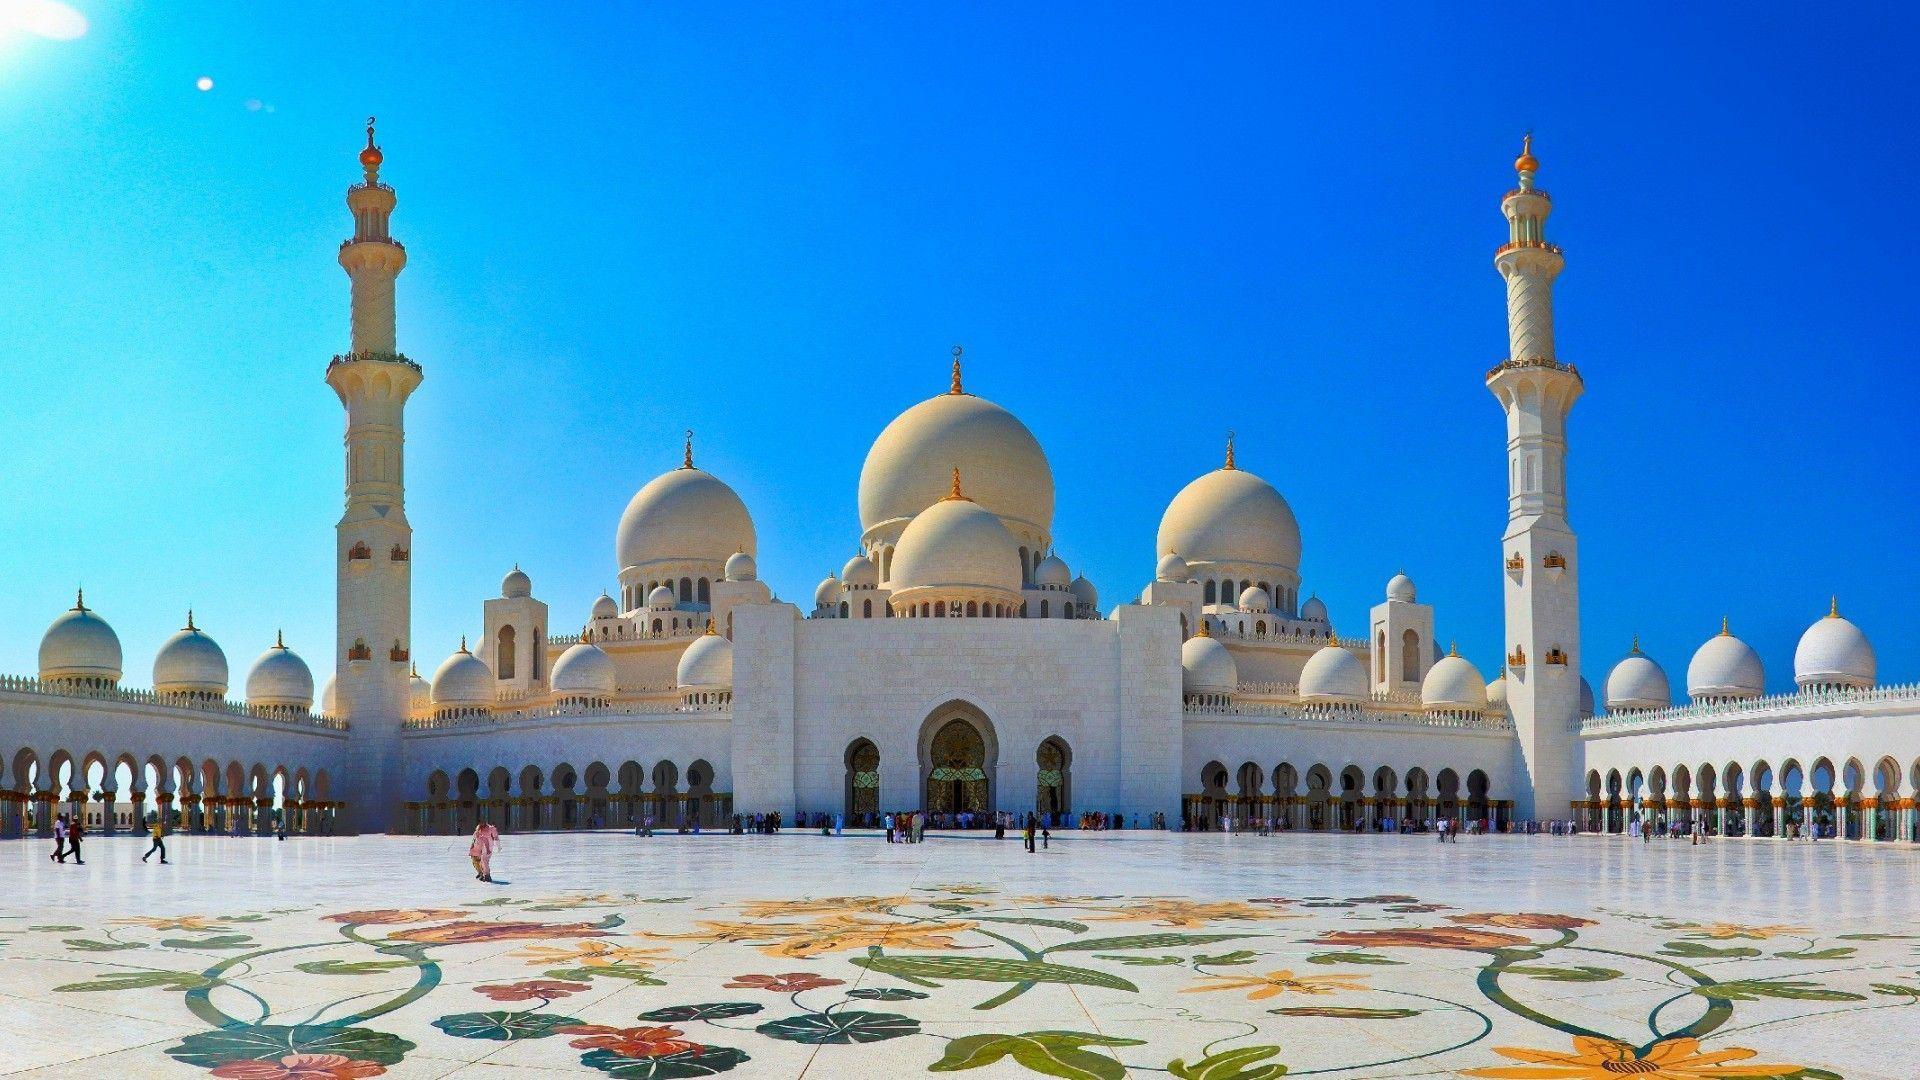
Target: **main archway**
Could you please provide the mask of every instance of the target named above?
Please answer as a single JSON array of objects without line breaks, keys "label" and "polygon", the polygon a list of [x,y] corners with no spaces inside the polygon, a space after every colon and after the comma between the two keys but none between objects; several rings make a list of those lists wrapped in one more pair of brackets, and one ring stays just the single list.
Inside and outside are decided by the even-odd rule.
[{"label": "main archway", "polygon": [[920,756],[924,808],[931,814],[986,813],[996,808],[994,782],[998,759],[998,748],[992,724],[977,708],[955,701],[936,709],[923,724],[920,740]]}]

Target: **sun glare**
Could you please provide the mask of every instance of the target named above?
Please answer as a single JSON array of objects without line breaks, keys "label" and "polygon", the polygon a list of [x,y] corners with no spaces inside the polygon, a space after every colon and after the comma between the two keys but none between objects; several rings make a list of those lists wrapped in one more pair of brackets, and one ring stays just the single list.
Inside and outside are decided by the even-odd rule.
[{"label": "sun glare", "polygon": [[87,32],[88,24],[86,18],[71,6],[52,0],[0,0],[0,32],[16,30],[53,40],[71,40],[79,38]]}]

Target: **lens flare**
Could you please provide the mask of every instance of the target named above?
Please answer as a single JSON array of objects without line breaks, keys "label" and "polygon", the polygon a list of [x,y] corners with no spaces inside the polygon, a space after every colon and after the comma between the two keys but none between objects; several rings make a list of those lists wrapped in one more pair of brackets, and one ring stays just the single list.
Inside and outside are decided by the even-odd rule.
[{"label": "lens flare", "polygon": [[69,5],[52,0],[0,0],[0,30],[17,29],[48,39],[65,41],[79,38],[87,32],[88,24],[85,17]]}]

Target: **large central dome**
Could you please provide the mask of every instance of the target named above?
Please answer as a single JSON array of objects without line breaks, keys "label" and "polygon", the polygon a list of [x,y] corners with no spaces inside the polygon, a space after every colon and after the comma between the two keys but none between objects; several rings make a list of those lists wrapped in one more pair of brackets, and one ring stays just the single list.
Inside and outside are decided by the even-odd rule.
[{"label": "large central dome", "polygon": [[958,468],[967,479],[968,497],[1011,525],[1022,524],[1043,535],[1050,531],[1054,502],[1054,481],[1043,450],[1029,429],[1006,409],[981,398],[958,391],[956,375],[956,391],[921,402],[894,419],[875,440],[863,465],[859,486],[859,508],[863,532],[896,520],[911,518],[944,498],[952,470]]},{"label": "large central dome", "polygon": [[1159,554],[1176,553],[1190,564],[1224,564],[1240,566],[1276,566],[1297,574],[1301,555],[1301,539],[1298,524],[1287,502],[1271,484],[1230,464],[1193,480],[1175,496],[1162,517],[1155,546]]},{"label": "large central dome", "polygon": [[704,561],[722,565],[734,552],[756,553],[756,537],[752,519],[738,495],[726,484],[710,474],[688,465],[650,480],[633,498],[620,519],[616,540],[617,558],[622,569],[664,560]]}]

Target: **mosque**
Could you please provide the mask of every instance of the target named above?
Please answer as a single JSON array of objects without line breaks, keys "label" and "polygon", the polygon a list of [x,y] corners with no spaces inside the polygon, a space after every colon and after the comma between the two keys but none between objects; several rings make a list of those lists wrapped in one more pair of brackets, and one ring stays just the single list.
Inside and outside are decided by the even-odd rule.
[{"label": "mosque", "polygon": [[1587,682],[1579,619],[1581,564],[1566,491],[1567,420],[1585,377],[1556,353],[1551,293],[1564,256],[1544,235],[1551,204],[1528,140],[1500,206],[1509,228],[1493,259],[1506,287],[1510,351],[1483,378],[1506,418],[1509,491],[1507,528],[1483,555],[1505,613],[1504,662],[1491,681],[1443,641],[1412,580],[1396,574],[1370,610],[1334,616],[1301,579],[1302,531],[1285,498],[1227,443],[1222,463],[1173,494],[1141,564],[1145,586],[1103,611],[1098,589],[1063,560],[1053,534],[1054,480],[1043,448],[1025,423],[965,386],[957,348],[946,390],[905,409],[878,433],[859,476],[857,554],[824,576],[806,607],[777,600],[756,572],[759,532],[750,510],[725,480],[698,467],[690,437],[679,463],[639,488],[618,523],[608,591],[559,620],[517,565],[480,607],[480,629],[422,678],[410,629],[412,535],[404,503],[403,412],[425,369],[397,351],[394,292],[408,252],[388,231],[396,201],[369,123],[361,181],[346,192],[354,228],[337,255],[351,282],[351,345],[324,372],[345,410],[346,494],[338,530],[335,665],[317,699],[310,666],[281,640],[262,652],[236,688],[225,651],[191,617],[157,652],[149,690],[125,687],[117,631],[82,596],[45,631],[36,676],[0,677],[0,836],[47,835],[54,812],[84,813],[102,831],[128,830],[157,813],[190,832],[466,832],[482,817],[508,830],[720,824],[733,813],[828,814],[858,822],[886,809],[919,808],[936,815],[1092,811],[1201,827],[1271,817],[1287,829],[1358,830],[1393,821],[1575,819],[1587,830],[1626,831],[1635,820],[1701,818],[1715,834],[1769,836],[1817,826],[1851,839],[1920,841],[1920,685],[1881,686],[1869,639],[1834,606],[1808,628],[1793,658],[1796,692],[1767,696],[1761,658],[1724,624],[1692,656],[1679,702],[1661,665],[1634,646],[1612,665],[1597,696]]}]

